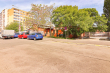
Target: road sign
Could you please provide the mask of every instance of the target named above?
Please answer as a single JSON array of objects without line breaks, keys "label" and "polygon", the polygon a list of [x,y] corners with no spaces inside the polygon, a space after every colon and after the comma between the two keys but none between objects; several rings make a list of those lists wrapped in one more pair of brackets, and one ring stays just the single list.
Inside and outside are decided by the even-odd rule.
[{"label": "road sign", "polygon": [[67,27],[63,28],[66,30],[67,30]]}]

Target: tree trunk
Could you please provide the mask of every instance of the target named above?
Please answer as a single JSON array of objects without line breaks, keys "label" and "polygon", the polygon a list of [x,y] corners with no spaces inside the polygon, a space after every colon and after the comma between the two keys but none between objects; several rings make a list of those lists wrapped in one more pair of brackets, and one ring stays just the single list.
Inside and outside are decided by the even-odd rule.
[{"label": "tree trunk", "polygon": [[90,31],[89,33],[89,39],[90,37]]}]

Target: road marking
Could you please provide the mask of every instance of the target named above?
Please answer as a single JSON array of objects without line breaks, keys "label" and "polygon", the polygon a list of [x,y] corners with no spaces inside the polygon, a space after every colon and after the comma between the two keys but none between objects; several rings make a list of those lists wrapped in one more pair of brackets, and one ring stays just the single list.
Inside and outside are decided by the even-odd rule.
[{"label": "road marking", "polygon": [[99,45],[94,45],[97,46],[101,46]]},{"label": "road marking", "polygon": [[110,46],[104,45],[91,44],[79,43],[66,42],[60,41],[55,41],[51,43],[57,43],[58,42],[63,43],[72,44],[85,45],[92,45],[101,47],[101,46],[110,48]]}]

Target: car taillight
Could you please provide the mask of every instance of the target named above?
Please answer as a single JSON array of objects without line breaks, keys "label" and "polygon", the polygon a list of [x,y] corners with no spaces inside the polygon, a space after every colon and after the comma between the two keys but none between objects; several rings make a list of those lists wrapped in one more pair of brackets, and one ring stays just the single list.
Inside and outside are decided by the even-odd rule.
[{"label": "car taillight", "polygon": [[35,36],[38,37],[38,35]]}]

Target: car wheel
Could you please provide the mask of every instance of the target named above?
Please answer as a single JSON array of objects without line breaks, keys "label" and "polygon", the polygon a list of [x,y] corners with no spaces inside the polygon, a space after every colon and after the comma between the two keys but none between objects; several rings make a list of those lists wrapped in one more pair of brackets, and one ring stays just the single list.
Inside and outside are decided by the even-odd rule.
[{"label": "car wheel", "polygon": [[12,37],[9,38],[12,39]]},{"label": "car wheel", "polygon": [[22,39],[24,39],[23,36]]},{"label": "car wheel", "polygon": [[34,36],[34,41],[36,41],[36,38]]}]

